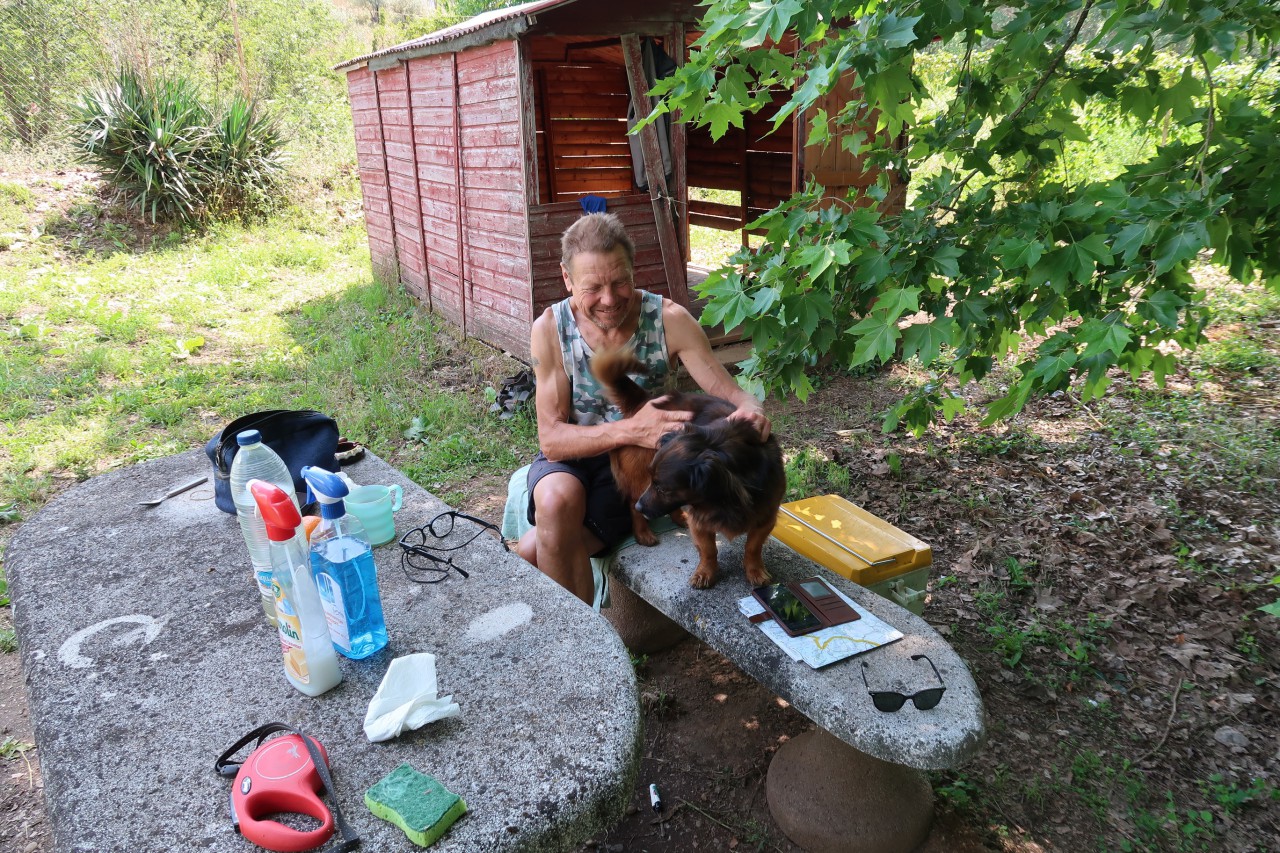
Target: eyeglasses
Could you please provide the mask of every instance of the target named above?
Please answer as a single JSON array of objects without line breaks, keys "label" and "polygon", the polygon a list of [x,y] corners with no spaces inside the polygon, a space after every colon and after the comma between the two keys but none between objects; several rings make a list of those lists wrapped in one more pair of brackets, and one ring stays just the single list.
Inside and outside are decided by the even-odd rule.
[{"label": "eyeglasses", "polygon": [[[425,525],[407,531],[399,540],[403,569],[410,580],[419,583],[437,583],[444,580],[452,569],[465,578],[469,578],[469,572],[454,563],[452,556],[440,556],[439,552],[450,552],[459,550],[473,543],[486,529],[498,533],[499,541],[505,551],[510,551],[501,534],[500,528],[491,523],[461,512],[450,510],[436,516]],[[479,526],[469,537],[455,544],[445,544],[453,534],[456,519],[462,519]]]},{"label": "eyeglasses", "polygon": [[868,665],[864,660],[862,663],[862,677],[875,706],[880,712],[895,712],[901,709],[905,702],[910,699],[918,710],[930,710],[938,705],[946,689],[942,679],[936,667],[925,654],[911,655],[912,662],[922,659],[928,662],[939,682],[942,686],[925,689],[908,696],[896,691],[872,691],[867,682],[866,672]]}]

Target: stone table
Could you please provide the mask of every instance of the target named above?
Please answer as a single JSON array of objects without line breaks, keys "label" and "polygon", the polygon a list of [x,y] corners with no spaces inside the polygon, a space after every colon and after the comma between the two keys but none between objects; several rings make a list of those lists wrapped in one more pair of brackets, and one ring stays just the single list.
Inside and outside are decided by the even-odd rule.
[{"label": "stone table", "polygon": [[[213,773],[214,759],[241,735],[264,722],[282,721],[313,735],[327,748],[343,812],[363,838],[365,851],[417,851],[400,829],[371,815],[362,801],[364,791],[403,761],[434,776],[468,803],[469,810],[433,848],[440,851],[567,850],[616,822],[630,797],[638,764],[640,718],[634,674],[627,651],[608,622],[485,534],[455,557],[471,577],[451,573],[442,583],[420,584],[406,578],[395,543],[374,550],[391,645],[363,662],[341,659],[344,683],[318,698],[303,697],[286,682],[277,633],[264,619],[236,518],[214,508],[211,482],[148,509],[138,503],[211,470],[202,452],[194,451],[102,475],[69,489],[18,530],[4,557],[56,846],[59,851],[246,851],[254,848],[233,831],[227,810],[231,781]],[[462,713],[377,745],[368,742],[361,727],[367,707],[392,657],[418,652],[435,653],[440,695],[452,695]],[[360,484],[401,484],[405,506],[396,516],[397,533],[423,524],[449,507],[369,453],[345,470]]]}]

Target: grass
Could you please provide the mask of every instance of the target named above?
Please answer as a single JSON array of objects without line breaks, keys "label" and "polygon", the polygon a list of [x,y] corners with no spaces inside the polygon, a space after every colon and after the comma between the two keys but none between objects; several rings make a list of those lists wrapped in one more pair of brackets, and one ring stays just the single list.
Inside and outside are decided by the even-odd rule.
[{"label": "grass", "polygon": [[[96,246],[70,246],[71,225],[57,226],[27,250],[0,255],[0,504],[11,517],[27,517],[49,499],[64,478],[84,479],[102,471],[200,446],[226,422],[243,413],[270,408],[314,408],[335,416],[344,435],[360,441],[445,499],[457,485],[482,474],[511,471],[533,448],[534,427],[529,417],[487,422],[481,348],[460,344],[406,294],[371,279],[363,225],[330,218],[323,199],[317,210],[291,210],[257,225],[223,224],[199,235],[172,234],[139,251],[122,251],[114,242],[98,240]],[[465,391],[442,391],[431,380],[444,369],[463,371]],[[402,435],[416,418],[429,425],[424,440],[408,441]],[[350,203],[356,188],[349,183],[330,204]]]}]

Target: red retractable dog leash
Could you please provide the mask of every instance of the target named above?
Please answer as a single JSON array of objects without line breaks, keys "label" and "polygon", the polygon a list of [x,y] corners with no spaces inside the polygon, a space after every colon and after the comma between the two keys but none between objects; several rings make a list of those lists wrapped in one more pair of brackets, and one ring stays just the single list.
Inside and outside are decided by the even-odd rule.
[{"label": "red retractable dog leash", "polygon": [[[335,823],[344,837],[338,853],[354,850],[361,840],[343,819],[329,770],[327,753],[319,742],[283,723],[270,723],[259,727],[241,738],[215,761],[215,770],[221,775],[236,778],[229,798],[233,826],[248,840],[261,847],[282,853],[299,853],[324,845],[334,833]],[[297,830],[265,817],[288,813],[307,815],[321,821],[321,826],[311,831]],[[255,748],[242,763],[230,760],[238,751],[256,738]],[[321,800],[320,793],[329,793],[332,810]],[[287,736],[266,740],[275,732],[289,732]]]}]

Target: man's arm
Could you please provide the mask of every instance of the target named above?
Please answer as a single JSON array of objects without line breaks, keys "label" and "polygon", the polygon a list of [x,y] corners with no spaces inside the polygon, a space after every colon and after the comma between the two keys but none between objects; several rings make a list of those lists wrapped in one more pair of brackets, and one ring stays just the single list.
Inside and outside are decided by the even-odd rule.
[{"label": "man's arm", "polygon": [[742,389],[714,355],[705,332],[688,311],[677,303],[664,298],[663,319],[669,355],[673,358],[678,357],[696,383],[707,393],[723,398],[734,404],[737,409],[729,418],[748,421],[760,432],[762,439],[768,439],[772,426],[764,413],[762,404],[754,396]]},{"label": "man's arm", "polygon": [[534,322],[531,333],[531,356],[537,384],[535,401],[540,449],[547,458],[554,461],[594,456],[624,445],[655,447],[662,435],[677,428],[691,416],[689,412],[670,412],[647,405],[632,417],[619,421],[581,427],[572,420],[572,392],[569,379],[564,369],[553,315],[549,308]]}]

